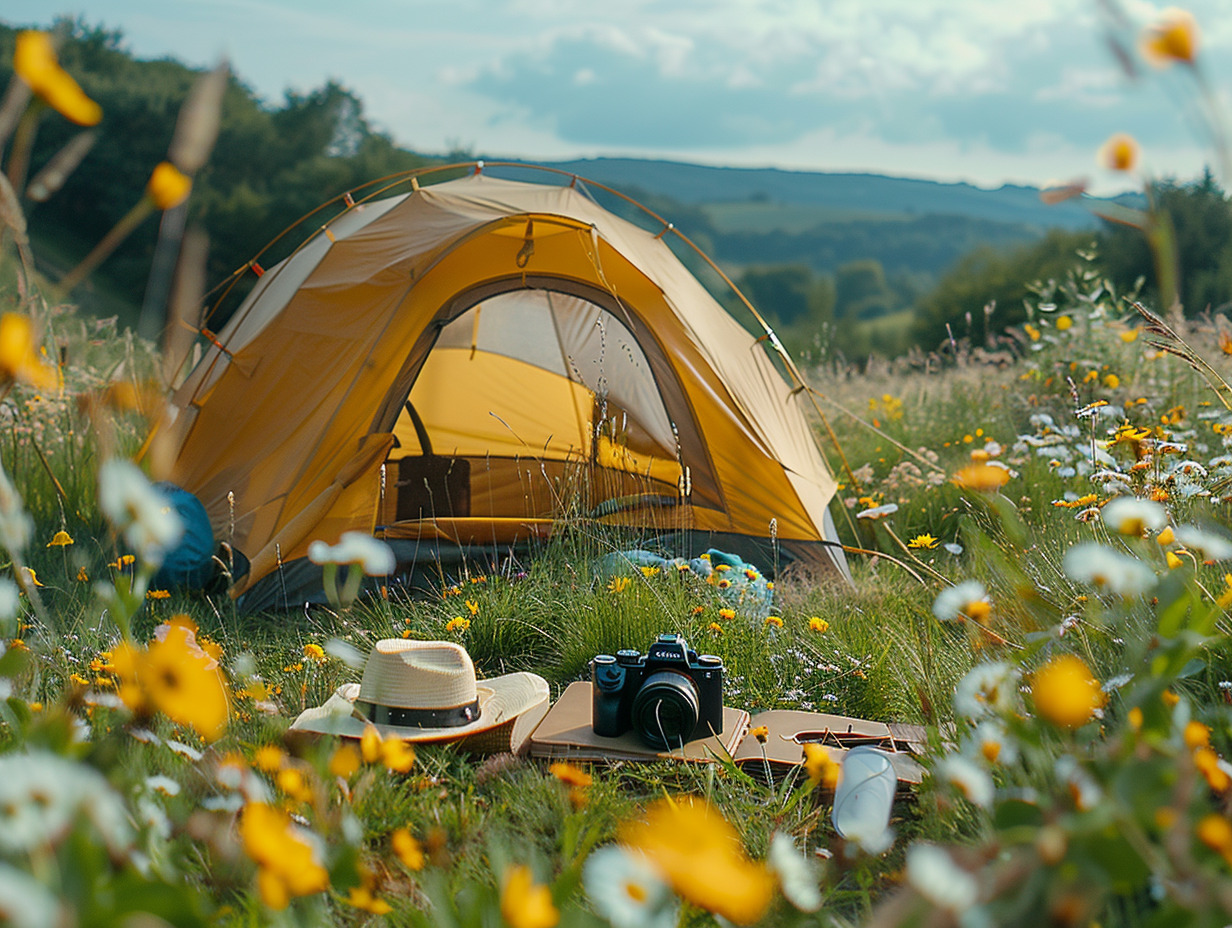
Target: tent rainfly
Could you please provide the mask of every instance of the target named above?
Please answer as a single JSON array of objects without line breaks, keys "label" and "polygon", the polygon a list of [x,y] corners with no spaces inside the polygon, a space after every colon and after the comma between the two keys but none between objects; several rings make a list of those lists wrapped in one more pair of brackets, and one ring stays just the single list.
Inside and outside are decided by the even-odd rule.
[{"label": "tent rainfly", "polygon": [[750,336],[682,264],[658,235],[606,211],[574,184],[540,184],[496,178],[479,165],[465,177],[353,203],[262,276],[173,396],[175,458],[172,479],[203,501],[217,537],[246,555],[250,569],[231,588],[245,610],[321,600],[321,570],[305,558],[311,540],[336,543],[345,530],[369,531],[393,545],[404,580],[484,552],[498,555],[522,549],[572,518],[629,526],[685,557],[711,545],[769,569],[797,560],[849,573],[826,508],[836,489],[805,414],[806,394],[782,374],[769,353],[779,346]]}]

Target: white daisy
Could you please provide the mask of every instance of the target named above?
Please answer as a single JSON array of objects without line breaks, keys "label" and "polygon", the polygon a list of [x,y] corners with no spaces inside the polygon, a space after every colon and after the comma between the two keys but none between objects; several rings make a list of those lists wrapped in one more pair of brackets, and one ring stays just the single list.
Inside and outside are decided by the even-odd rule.
[{"label": "white daisy", "polygon": [[30,541],[33,531],[33,520],[24,508],[21,498],[11,483],[5,470],[0,465],[0,546],[11,552],[20,553]]},{"label": "white daisy", "polygon": [[975,728],[964,738],[962,745],[963,754],[968,757],[980,759],[989,764],[1012,765],[1018,758],[1017,747],[1002,723],[994,719],[985,719],[977,724]]},{"label": "white daisy", "polygon": [[986,603],[988,598],[984,585],[977,580],[968,580],[944,589],[936,598],[933,605],[933,613],[939,621],[953,621],[963,614],[967,614],[972,603]]},{"label": "white daisy", "polygon": [[958,788],[965,798],[973,804],[986,809],[991,806],[995,791],[993,781],[986,771],[967,758],[957,754],[950,754],[941,760],[936,769],[938,775]]},{"label": "white daisy", "polygon": [[1093,587],[1100,591],[1128,597],[1142,595],[1156,583],[1156,575],[1147,564],[1136,558],[1094,542],[1086,542],[1074,546],[1067,551],[1062,562],[1063,569],[1067,575],[1076,581]]},{"label": "white daisy", "polygon": [[1232,541],[1221,535],[1190,525],[1186,525],[1175,528],[1176,541],[1186,548],[1201,553],[1204,560],[1220,561],[1232,558]]},{"label": "white daisy", "polygon": [[368,576],[383,576],[394,572],[396,560],[392,550],[388,544],[366,533],[353,531],[343,533],[338,544],[333,547],[320,540],[311,542],[307,551],[309,560],[317,564],[359,564]]},{"label": "white daisy", "polygon": [[67,918],[62,920],[59,903],[49,890],[28,874],[0,861],[0,923],[15,928],[50,928],[67,923]]},{"label": "white daisy", "polygon": [[1103,508],[1101,517],[1110,530],[1126,536],[1140,537],[1149,532],[1157,532],[1167,524],[1167,515],[1164,507],[1152,500],[1131,496],[1122,496],[1109,501]]},{"label": "white daisy", "polygon": [[767,865],[777,875],[784,897],[800,911],[813,912],[820,908],[822,900],[819,888],[819,878],[811,862],[799,853],[792,839],[782,832],[774,832],[767,857]]},{"label": "white daisy", "polygon": [[1004,662],[986,662],[976,666],[959,682],[955,690],[954,705],[956,713],[965,718],[977,719],[993,714],[1001,714],[1011,711],[1017,706],[1020,670]]},{"label": "white daisy", "polygon": [[677,909],[674,898],[654,867],[641,854],[618,845],[609,845],[593,852],[586,862],[583,873],[585,890],[599,914],[607,918],[615,928],[672,928],[677,922]]},{"label": "white daisy", "polygon": [[182,522],[164,494],[155,488],[137,465],[125,459],[111,459],[100,465],[98,502],[101,510],[115,528],[123,534],[127,543],[140,558],[154,565],[161,564],[166,551],[178,542],[183,532]]},{"label": "white daisy", "polygon": [[913,844],[906,854],[906,876],[909,883],[920,895],[939,908],[954,915],[960,915],[970,909],[977,903],[979,895],[978,883],[972,874],[956,865],[948,852],[934,845],[924,844]]}]

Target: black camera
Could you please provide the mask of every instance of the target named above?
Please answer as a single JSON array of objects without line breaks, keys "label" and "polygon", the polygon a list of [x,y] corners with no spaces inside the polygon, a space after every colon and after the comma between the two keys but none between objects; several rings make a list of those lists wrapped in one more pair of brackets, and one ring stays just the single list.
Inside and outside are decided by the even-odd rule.
[{"label": "black camera", "polygon": [[721,659],[713,655],[698,655],[679,634],[661,634],[645,655],[631,649],[621,650],[615,655],[601,654],[592,659],[592,727],[596,735],[616,737],[632,729],[648,745],[661,749],[673,749],[695,739],[720,734],[723,728],[722,684],[723,670]]}]

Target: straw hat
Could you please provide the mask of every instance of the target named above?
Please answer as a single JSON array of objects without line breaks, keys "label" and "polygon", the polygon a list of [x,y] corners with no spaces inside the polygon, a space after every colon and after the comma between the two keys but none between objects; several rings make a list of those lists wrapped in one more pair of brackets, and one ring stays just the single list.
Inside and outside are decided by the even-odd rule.
[{"label": "straw hat", "polygon": [[449,742],[465,739],[470,750],[520,751],[547,710],[549,698],[548,682],[534,673],[519,672],[477,682],[473,664],[466,650],[454,642],[387,639],[378,641],[367,659],[361,683],[342,684],[324,705],[304,711],[290,727],[295,730],[359,738],[370,724],[384,737],[395,737],[414,742]]}]

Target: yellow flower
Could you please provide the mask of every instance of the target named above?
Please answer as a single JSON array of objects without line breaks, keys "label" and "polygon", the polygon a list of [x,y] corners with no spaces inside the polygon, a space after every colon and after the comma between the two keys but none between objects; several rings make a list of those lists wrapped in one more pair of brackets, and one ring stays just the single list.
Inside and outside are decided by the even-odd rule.
[{"label": "yellow flower", "polygon": [[51,389],[59,385],[55,370],[43,363],[34,346],[34,328],[30,318],[22,314],[7,312],[0,316],[0,383],[15,381],[27,383],[39,389]]},{"label": "yellow flower", "polygon": [[558,762],[549,765],[549,771],[554,777],[567,785],[577,787],[588,787],[592,785],[593,779],[589,773],[573,765],[562,762]]},{"label": "yellow flower", "polygon": [[1097,157],[1098,162],[1107,169],[1123,172],[1133,171],[1137,164],[1139,153],[1139,145],[1133,137],[1125,133],[1117,133],[1108,138],[1100,148]]},{"label": "yellow flower", "polygon": [[1062,315],[1055,320],[1055,328],[1059,331],[1066,331],[1073,326],[1073,319],[1067,315]]},{"label": "yellow flower", "polygon": [[38,578],[34,569],[23,565],[19,570],[25,583],[31,586],[38,587],[43,587],[44,585]]},{"label": "yellow flower", "polygon": [[328,770],[331,775],[345,780],[350,778],[359,768],[361,760],[360,753],[353,744],[343,743],[338,746],[331,756],[328,765]]},{"label": "yellow flower", "polygon": [[1081,658],[1067,653],[1049,660],[1035,672],[1032,684],[1032,693],[1037,714],[1061,728],[1075,729],[1089,721],[1094,711],[1102,705],[1103,701],[1099,684]]},{"label": "yellow flower", "polygon": [[1232,824],[1227,819],[1220,815],[1213,813],[1204,817],[1196,827],[1196,834],[1200,841],[1221,855],[1230,866],[1232,866]]},{"label": "yellow flower", "polygon": [[281,748],[272,744],[266,744],[257,750],[253,757],[253,765],[259,769],[270,773],[277,772],[282,766],[286,755]]},{"label": "yellow flower", "polygon": [[329,886],[329,875],[318,859],[316,849],[306,834],[293,825],[287,812],[263,803],[248,803],[241,812],[240,833],[245,852],[258,866],[258,889],[264,903],[275,910],[285,909],[292,897],[308,895],[327,890]]},{"label": "yellow flower", "polygon": [[718,614],[719,618],[727,620],[734,619],[736,614],[735,610],[728,607],[718,609]]},{"label": "yellow flower", "polygon": [[1138,338],[1140,329],[1136,327],[1125,331],[1120,334],[1121,341],[1125,343],[1132,343]]},{"label": "yellow flower", "polygon": [[1209,747],[1211,729],[1204,724],[1195,720],[1191,720],[1186,725],[1183,732],[1183,739],[1187,747],[1194,749],[1201,747]]},{"label": "yellow flower", "polygon": [[723,634],[723,630],[722,626],[715,622],[710,622],[707,627],[708,630],[719,634]]},{"label": "yellow flower", "polygon": [[930,534],[922,534],[914,537],[908,543],[908,548],[925,549],[931,549],[936,547],[940,540]]},{"label": "yellow flower", "polygon": [[13,69],[38,97],[66,118],[79,125],[90,126],[97,124],[102,119],[102,111],[98,104],[88,97],[78,84],[59,64],[53,41],[47,33],[33,30],[19,32],[16,41],[13,60]]},{"label": "yellow flower", "polygon": [[318,663],[323,663],[326,659],[326,655],[322,647],[315,643],[308,643],[303,646],[303,656],[306,658]]},{"label": "yellow flower", "polygon": [[1104,376],[1104,384],[1109,389],[1118,389],[1120,382],[1119,378],[1116,374],[1110,373]]},{"label": "yellow flower", "polygon": [[1037,341],[1042,336],[1039,330],[1029,323],[1024,323],[1024,330],[1032,341]]},{"label": "yellow flower", "polygon": [[1203,775],[1211,789],[1217,793],[1226,792],[1232,785],[1232,779],[1220,764],[1218,756],[1214,750],[1207,746],[1201,746],[1194,750],[1193,759],[1195,766]]},{"label": "yellow flower", "polygon": [[506,869],[502,882],[500,906],[503,919],[512,928],[553,928],[559,921],[559,913],[554,905],[548,887],[535,884],[533,875],[529,868],[523,865],[515,865]]},{"label": "yellow flower", "polygon": [[401,828],[391,833],[391,847],[404,866],[413,871],[422,870],[425,864],[425,856],[420,842],[412,836],[406,828]]},{"label": "yellow flower", "polygon": [[1166,563],[1169,569],[1175,569],[1181,567],[1185,562],[1175,553],[1171,551],[1167,551],[1165,554]]},{"label": "yellow flower", "polygon": [[642,852],[678,894],[691,903],[742,926],[757,921],[767,910],[774,894],[775,880],[763,864],[751,861],[745,854],[737,831],[703,800],[683,797],[677,800],[665,799],[655,802],[640,820],[628,823],[621,829],[620,842]]},{"label": "yellow flower", "polygon": [[171,594],[168,590],[156,589],[147,591],[146,595],[146,599],[151,600],[160,600],[169,598]]},{"label": "yellow flower", "polygon": [[456,616],[446,623],[445,628],[446,632],[450,632],[459,631],[464,632],[469,629],[471,623],[470,619],[460,616]]},{"label": "yellow flower", "polygon": [[829,790],[833,790],[837,785],[841,772],[841,765],[833,760],[825,746],[811,742],[803,744],[805,759],[803,763],[810,783],[814,786],[820,785]]},{"label": "yellow flower", "polygon": [[780,629],[783,625],[783,621],[781,617],[772,615],[765,618],[764,623],[767,626],[772,626]]},{"label": "yellow flower", "polygon": [[608,590],[613,593],[620,593],[629,587],[631,581],[629,577],[625,576],[620,576],[612,579],[607,586]]},{"label": "yellow flower", "polygon": [[407,773],[415,763],[416,755],[413,747],[408,743],[396,737],[390,737],[383,741],[381,747],[381,760],[389,770],[399,773]]},{"label": "yellow flower", "polygon": [[78,582],[89,582],[89,574],[84,566],[78,569],[79,570],[76,578]]},{"label": "yellow flower", "polygon": [[348,904],[352,906],[375,915],[383,915],[392,911],[392,907],[386,902],[375,895],[370,887],[366,885],[351,887],[347,900]]},{"label": "yellow flower", "polygon": [[380,733],[375,726],[367,724],[360,739],[360,746],[361,756],[364,763],[373,763],[381,759],[382,751],[382,741]]},{"label": "yellow flower", "polygon": [[984,492],[992,492],[1000,489],[1010,478],[1009,472],[1006,468],[984,463],[974,463],[961,469],[955,474],[953,481],[958,487]]},{"label": "yellow flower", "polygon": [[762,725],[750,729],[749,736],[754,737],[759,743],[764,744],[768,741],[769,731],[768,726]]},{"label": "yellow flower", "polygon": [[1140,707],[1135,706],[1128,711],[1127,716],[1127,720],[1131,728],[1135,731],[1139,731],[1144,723],[1144,713]]},{"label": "yellow flower", "polygon": [[146,186],[145,195],[157,209],[166,210],[176,207],[187,199],[192,187],[192,179],[168,161],[163,161],[156,166]]},{"label": "yellow flower", "polygon": [[287,767],[277,772],[276,779],[277,786],[285,795],[298,802],[303,803],[311,802],[313,795],[312,791],[301,771],[293,767]]},{"label": "yellow flower", "polygon": [[660,568],[656,566],[648,566],[644,565],[639,568],[643,575],[648,578],[656,576],[660,573]]},{"label": "yellow flower", "polygon": [[50,542],[47,543],[46,547],[61,547],[73,545],[74,541],[67,531],[61,529],[53,537]]},{"label": "yellow flower", "polygon": [[1171,526],[1167,526],[1161,531],[1160,531],[1156,538],[1157,543],[1162,546],[1166,546],[1172,543],[1176,537]]},{"label": "yellow flower", "polygon": [[1159,19],[1144,31],[1141,41],[1141,50],[1148,61],[1157,67],[1163,68],[1175,63],[1193,64],[1196,58],[1199,36],[1195,18],[1186,11],[1175,8],[1169,8],[1161,13]]},{"label": "yellow flower", "polygon": [[113,654],[116,671],[123,682],[119,695],[133,709],[148,704],[177,723],[191,726],[208,741],[214,741],[225,731],[228,720],[228,702],[225,686],[216,662],[197,643],[192,630],[182,625],[165,624],[159,628],[162,637],[151,642],[144,650],[129,644],[120,645]]},{"label": "yellow flower", "polygon": [[823,634],[829,630],[831,624],[826,620],[817,616],[812,616],[809,620],[809,626],[810,630]]},{"label": "yellow flower", "polygon": [[465,604],[466,608],[472,616],[477,615],[479,611],[479,606],[477,602],[472,600],[466,599]]}]

